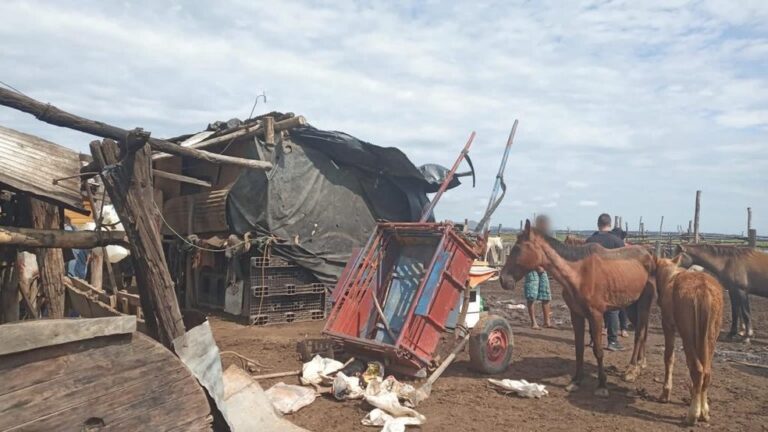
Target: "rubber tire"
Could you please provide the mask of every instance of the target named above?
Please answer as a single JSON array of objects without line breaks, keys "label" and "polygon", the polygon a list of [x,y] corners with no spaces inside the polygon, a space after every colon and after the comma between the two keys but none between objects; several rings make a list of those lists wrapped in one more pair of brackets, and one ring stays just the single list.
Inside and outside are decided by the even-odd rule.
[{"label": "rubber tire", "polygon": [[[511,326],[507,320],[497,315],[487,315],[479,320],[472,330],[469,341],[470,364],[473,369],[479,372],[487,374],[496,374],[504,372],[510,364],[513,351],[514,341]],[[501,331],[505,333],[507,341],[507,348],[500,360],[493,361],[489,358],[488,351],[488,336],[494,331]]]}]

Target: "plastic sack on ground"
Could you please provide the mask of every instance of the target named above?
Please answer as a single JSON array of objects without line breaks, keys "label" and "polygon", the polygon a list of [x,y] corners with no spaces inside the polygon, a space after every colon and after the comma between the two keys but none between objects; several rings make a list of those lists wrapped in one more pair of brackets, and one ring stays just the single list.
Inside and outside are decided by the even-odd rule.
[{"label": "plastic sack on ground", "polygon": [[348,377],[342,372],[338,372],[333,382],[332,389],[334,397],[338,400],[343,400],[360,399],[364,396],[364,391],[360,384],[360,379],[357,377]]},{"label": "plastic sack on ground", "polygon": [[362,424],[366,426],[382,426],[381,432],[404,432],[407,425],[414,425],[414,426],[423,424],[423,421],[418,418],[412,417],[402,417],[396,418],[382,410],[377,408],[367,414],[365,418],[362,420]]},{"label": "plastic sack on ground", "polygon": [[296,385],[288,385],[282,382],[279,382],[264,392],[270,401],[277,410],[283,414],[287,414],[296,412],[300,409],[311,404],[316,399],[316,392],[312,389]]},{"label": "plastic sack on ground", "polygon": [[544,385],[534,383],[530,383],[525,380],[514,380],[506,379],[502,380],[488,379],[491,384],[499,388],[508,392],[513,392],[523,397],[530,398],[540,398],[543,396],[548,395],[548,391],[546,390]]},{"label": "plastic sack on ground", "polygon": [[330,384],[334,381],[329,376],[343,369],[344,364],[338,361],[317,355],[310,361],[302,365],[302,375],[300,379],[302,384],[307,385],[313,384],[317,385],[326,384]]}]

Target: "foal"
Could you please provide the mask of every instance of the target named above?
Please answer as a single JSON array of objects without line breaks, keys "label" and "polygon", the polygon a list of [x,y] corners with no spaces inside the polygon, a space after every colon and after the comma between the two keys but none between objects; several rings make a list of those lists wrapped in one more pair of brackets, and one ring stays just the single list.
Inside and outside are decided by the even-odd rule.
[{"label": "foal", "polygon": [[691,392],[691,401],[687,418],[688,424],[692,425],[698,420],[709,421],[709,411],[707,392],[711,377],[711,368],[715,345],[722,321],[723,309],[722,287],[715,278],[704,272],[686,271],[678,266],[683,256],[679,255],[674,259],[657,259],[657,284],[662,315],[662,323],[665,339],[665,380],[660,400],[667,403],[670,399],[672,384],[672,372],[674,360],[675,330],[680,333],[692,383]]},{"label": "foal", "polygon": [[655,295],[655,280],[651,278],[655,263],[652,256],[643,248],[634,246],[608,250],[597,244],[588,244],[580,246],[569,246],[532,228],[527,220],[524,232],[519,235],[501,273],[502,288],[513,289],[514,283],[530,271],[542,267],[563,286],[563,297],[570,310],[575,337],[576,371],[566,391],[576,390],[583,379],[583,365],[585,321],[589,321],[593,345],[593,351],[598,364],[598,387],[595,394],[607,397],[606,378],[603,365],[602,325],[604,311],[623,308],[636,303],[638,315],[630,317],[636,326],[635,342],[630,365],[624,375],[626,381],[634,381],[640,373],[640,364],[644,364],[645,345],[649,312]]}]

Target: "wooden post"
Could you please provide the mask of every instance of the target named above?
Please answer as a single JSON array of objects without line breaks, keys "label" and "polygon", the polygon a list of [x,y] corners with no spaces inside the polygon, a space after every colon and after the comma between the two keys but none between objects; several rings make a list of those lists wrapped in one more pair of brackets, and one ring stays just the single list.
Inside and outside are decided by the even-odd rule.
[{"label": "wooden post", "polygon": [[500,236],[502,231],[502,225],[501,222],[498,226],[497,232],[497,236]]},{"label": "wooden post", "polygon": [[629,226],[627,221],[624,222],[625,226],[625,231],[627,234],[628,236],[629,232]]},{"label": "wooden post", "polygon": [[748,234],[749,232],[752,228],[752,211],[751,207],[748,207],[747,210],[747,230]]},{"label": "wooden post", "polygon": [[659,238],[661,239],[663,236],[663,229],[664,217],[662,214],[661,218],[659,232]]},{"label": "wooden post", "polygon": [[749,229],[748,234],[748,246],[754,248],[756,247],[757,243],[757,230],[755,229]]},{"label": "wooden post", "polygon": [[275,136],[274,119],[271,115],[263,118],[264,133],[265,143],[270,146],[275,145]]},{"label": "wooden post", "polygon": [[701,190],[697,190],[696,192],[695,207],[693,233],[693,239],[694,243],[700,243],[700,210]]},{"label": "wooden post", "polygon": [[[58,248],[39,248],[35,250],[40,278],[40,285],[48,301],[49,318],[61,318],[65,317],[65,292],[64,279],[65,265],[62,250]],[[33,227],[43,229],[62,229],[62,222],[60,209],[53,205],[30,197],[30,209]]]},{"label": "wooden post", "polygon": [[100,172],[108,194],[123,224],[130,242],[130,249],[140,295],[141,304],[149,331],[151,317],[155,317],[159,340],[169,348],[173,340],[186,333],[172,279],[170,275],[162,248],[161,235],[155,220],[157,210],[153,201],[153,190],[150,146],[146,145],[148,134],[136,129],[130,133],[120,145],[111,140],[93,141],[90,146],[94,161]]},{"label": "wooden post", "polygon": [[17,260],[17,249],[9,247],[4,248],[0,247],[0,323],[7,323],[19,320],[19,290]]},{"label": "wooden post", "polygon": [[524,232],[523,231],[523,220],[520,220],[519,234],[520,233]]},{"label": "wooden post", "polygon": [[616,228],[620,227],[619,216],[614,216],[614,228]]}]

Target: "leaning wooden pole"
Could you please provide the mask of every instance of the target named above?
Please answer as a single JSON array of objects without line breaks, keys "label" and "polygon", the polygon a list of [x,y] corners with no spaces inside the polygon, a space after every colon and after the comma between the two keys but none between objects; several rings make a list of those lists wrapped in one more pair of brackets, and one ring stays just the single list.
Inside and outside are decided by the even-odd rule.
[{"label": "leaning wooden pole", "polygon": [[172,279],[170,275],[162,248],[160,231],[155,222],[156,208],[153,201],[151,159],[151,149],[146,143],[148,135],[140,131],[132,131],[120,145],[111,140],[93,141],[90,146],[94,161],[101,174],[104,185],[125,229],[126,234],[130,241],[130,249],[144,313],[149,327],[152,314],[156,319],[160,342],[170,347],[173,340],[184,334],[185,330]]},{"label": "leaning wooden pole", "polygon": [[748,207],[747,210],[747,232],[749,232],[752,228],[752,211],[751,207]]},{"label": "leaning wooden pole", "polygon": [[[48,301],[49,318],[65,318],[65,294],[64,277],[65,267],[62,250],[58,248],[39,248],[35,250],[42,290]],[[34,198],[29,198],[33,227],[43,229],[59,229],[62,225],[61,215],[58,207]]]},{"label": "leaning wooden pole", "polygon": [[[0,88],[0,105],[7,106],[33,115],[40,120],[53,125],[64,127],[101,137],[120,141],[125,139],[129,131],[118,127],[80,117],[61,110],[50,104],[43,103],[11,90]],[[175,155],[198,159],[217,164],[226,164],[259,169],[268,170],[272,168],[272,163],[265,161],[247,159],[218,154],[186,147],[165,140],[150,138],[148,142],[152,149]]]},{"label": "leaning wooden pole", "polygon": [[696,193],[695,204],[694,222],[693,231],[694,229],[693,235],[693,239],[694,243],[700,243],[700,209],[701,195],[702,191],[697,189]]},{"label": "leaning wooden pole", "polygon": [[36,248],[64,248],[87,249],[110,245],[126,245],[125,233],[121,231],[66,231],[58,229],[44,229],[9,227],[0,226],[0,245],[7,245]]}]

